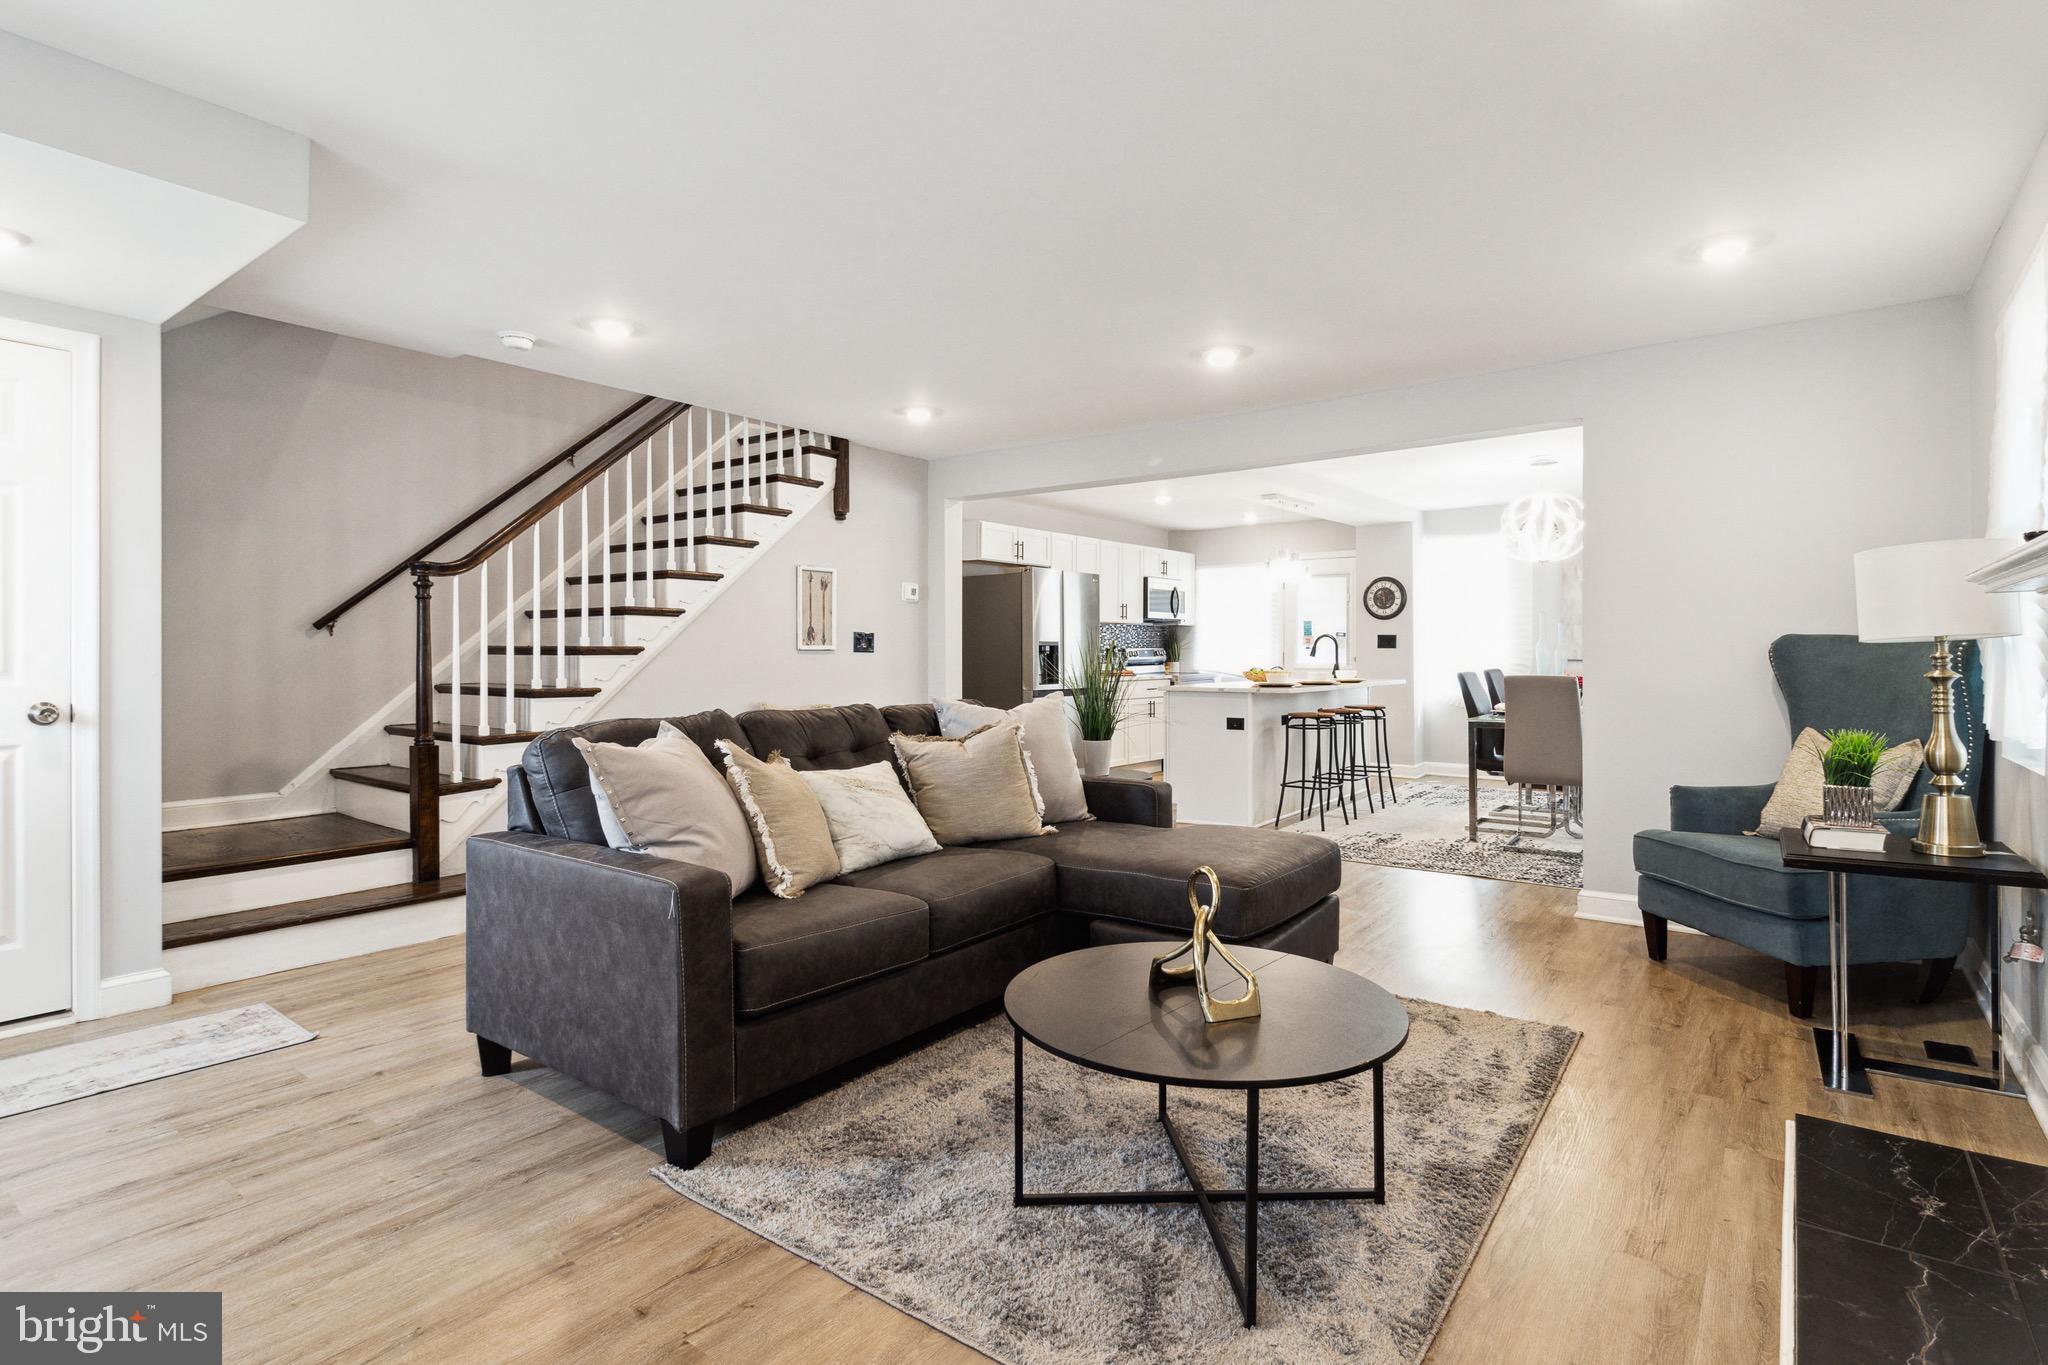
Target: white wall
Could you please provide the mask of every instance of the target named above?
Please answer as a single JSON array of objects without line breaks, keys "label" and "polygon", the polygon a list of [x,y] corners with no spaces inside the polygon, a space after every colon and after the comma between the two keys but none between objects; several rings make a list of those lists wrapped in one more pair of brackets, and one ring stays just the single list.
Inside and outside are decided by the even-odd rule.
[{"label": "white wall", "polygon": [[1193,531],[1173,531],[1167,544],[1170,549],[1192,553],[1198,564],[1233,565],[1266,563],[1287,550],[1300,554],[1340,553],[1353,550],[1354,526],[1317,519],[1293,521],[1271,522]]},{"label": "white wall", "polygon": [[1165,547],[1169,545],[1169,532],[1162,528],[1116,518],[1094,515],[1059,506],[1023,500],[993,499],[973,502],[963,510],[966,520],[986,520],[1059,534],[1068,534],[1121,543]]},{"label": "white wall", "polygon": [[[784,705],[865,701],[880,705],[927,700],[926,605],[902,602],[901,584],[921,581],[925,571],[925,461],[857,446],[852,449],[850,517],[846,522],[834,522],[828,506],[814,511],[760,559],[694,623],[688,633],[606,701],[604,715],[671,716],[716,707],[736,712],[761,704]],[[795,649],[795,573],[799,563],[838,569],[840,643],[834,652],[801,652]],[[855,630],[876,634],[874,654],[852,653]]]},{"label": "white wall", "polygon": [[[1415,550],[1418,525],[1406,521],[1358,526],[1354,533],[1354,562],[1350,628],[1355,645],[1353,663],[1365,678],[1396,678],[1406,680],[1403,686],[1372,690],[1372,700],[1386,705],[1392,763],[1404,772],[1412,770],[1417,760],[1419,710],[1416,697],[1418,596]],[[1409,604],[1398,617],[1380,622],[1363,609],[1364,586],[1382,575],[1398,579],[1409,591]],[[1377,643],[1381,635],[1393,635],[1394,647],[1384,648]]]},{"label": "white wall", "polygon": [[[957,614],[942,600],[959,550],[952,500],[1252,468],[1572,423],[1585,428],[1587,739],[1587,887],[1632,897],[1631,834],[1666,822],[1671,784],[1767,781],[1780,767],[1789,737],[1765,658],[1769,640],[1786,631],[1853,631],[1852,554],[1863,547],[1967,533],[1978,521],[1966,472],[1971,427],[1969,357],[1962,301],[1946,299],[1283,408],[1263,410],[934,462],[931,473],[932,661],[938,687],[958,662]],[[1688,743],[1665,750],[1646,741],[1669,732],[1673,714],[1689,717]],[[1361,555],[1360,574],[1379,571]]]},{"label": "white wall", "polygon": [[[101,684],[98,699],[80,698],[78,724],[99,726],[101,801],[101,979],[159,971],[161,947],[161,519],[161,442],[158,328],[153,324],[0,293],[0,316],[97,335],[101,345]],[[150,1003],[152,989],[168,999],[168,977],[155,987],[127,994],[118,1007],[133,1008]]]}]

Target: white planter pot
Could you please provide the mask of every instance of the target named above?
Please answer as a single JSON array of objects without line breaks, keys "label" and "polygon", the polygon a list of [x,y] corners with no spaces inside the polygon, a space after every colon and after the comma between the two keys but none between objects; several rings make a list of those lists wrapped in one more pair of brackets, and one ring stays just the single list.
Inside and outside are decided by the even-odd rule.
[{"label": "white planter pot", "polygon": [[1085,776],[1101,776],[1107,774],[1111,766],[1112,740],[1083,740],[1078,741],[1082,770]]}]

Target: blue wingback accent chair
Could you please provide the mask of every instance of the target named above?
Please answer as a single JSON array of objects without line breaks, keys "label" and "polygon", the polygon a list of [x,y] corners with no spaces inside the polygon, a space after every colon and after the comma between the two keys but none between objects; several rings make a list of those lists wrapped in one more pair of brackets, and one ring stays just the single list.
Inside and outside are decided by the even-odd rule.
[{"label": "blue wingback accent chair", "polygon": [[[1648,956],[1665,961],[1669,920],[1778,958],[1786,964],[1787,1006],[1795,1017],[1810,1018],[1818,969],[1828,963],[1826,874],[1784,869],[1777,839],[1751,836],[1775,783],[1747,786],[1671,788],[1670,830],[1641,830],[1633,842]],[[1792,737],[1804,729],[1865,728],[1883,732],[1895,743],[1928,736],[1932,726],[1927,645],[1866,644],[1846,635],[1784,635],[1770,646],[1770,663],[1788,709]],[[1848,879],[1850,961],[1921,961],[1926,967],[1921,999],[1929,1002],[1939,993],[1965,941],[1973,898],[1971,888],[1896,878],[1853,876]],[[1977,800],[1985,767],[1981,665],[1977,645],[1969,641],[1956,648],[1955,714],[1968,751],[1967,789]],[[1931,779],[1923,767],[1900,807],[1878,818],[1891,829],[1909,834],[1917,829],[1919,803]],[[1979,819],[1988,817],[1989,804],[1979,800]]]}]

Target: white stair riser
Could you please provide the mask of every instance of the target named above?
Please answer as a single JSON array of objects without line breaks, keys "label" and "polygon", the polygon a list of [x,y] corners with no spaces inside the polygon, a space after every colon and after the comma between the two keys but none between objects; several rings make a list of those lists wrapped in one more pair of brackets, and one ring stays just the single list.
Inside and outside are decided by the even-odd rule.
[{"label": "white stair riser", "polygon": [[464,929],[465,899],[459,897],[170,949],[162,955],[177,993],[213,985],[456,935]]},{"label": "white stair riser", "polygon": [[[404,829],[410,826],[410,799],[409,794],[347,781],[336,780],[336,806],[340,813],[389,827]],[[441,818],[445,821],[456,821],[475,804],[492,794],[484,790],[444,795],[440,800]]]},{"label": "white stair riser", "polygon": [[[472,777],[480,773],[498,775],[505,769],[519,763],[526,747],[524,743],[487,745],[471,743],[466,746],[468,773]],[[386,736],[387,751],[384,762],[407,765],[411,740],[402,736]],[[444,741],[437,746],[440,752],[440,770],[454,772],[453,745]]]},{"label": "white stair riser", "polygon": [[[163,883],[163,915],[167,923],[402,883],[412,878],[411,850],[402,850],[326,860]],[[392,828],[404,828],[401,821]]]}]

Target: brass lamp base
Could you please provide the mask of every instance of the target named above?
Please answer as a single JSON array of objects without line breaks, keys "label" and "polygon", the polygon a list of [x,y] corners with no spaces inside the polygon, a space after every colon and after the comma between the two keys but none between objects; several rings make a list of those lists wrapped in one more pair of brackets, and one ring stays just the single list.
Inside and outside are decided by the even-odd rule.
[{"label": "brass lamp base", "polygon": [[1982,857],[1986,851],[1980,837],[1970,797],[1963,795],[1944,795],[1929,792],[1922,800],[1919,833],[1912,839],[1912,848],[1924,854],[1946,857]]}]

